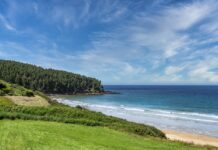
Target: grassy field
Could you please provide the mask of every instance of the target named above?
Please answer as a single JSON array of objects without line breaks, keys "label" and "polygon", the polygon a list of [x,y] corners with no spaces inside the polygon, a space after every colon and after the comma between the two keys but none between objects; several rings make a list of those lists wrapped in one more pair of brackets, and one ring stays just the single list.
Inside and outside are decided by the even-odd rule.
[{"label": "grassy field", "polygon": [[113,130],[107,128],[99,127],[89,127],[80,125],[76,125],[60,123],[51,122],[35,121],[18,121],[2,120],[0,123],[0,149],[3,150],[7,149],[10,150],[24,150],[28,149],[33,150],[45,150],[49,149],[56,150],[116,150],[205,150],[210,148],[202,147],[198,147],[182,143],[176,142],[172,142],[165,140],[157,138],[147,138],[126,133]]}]

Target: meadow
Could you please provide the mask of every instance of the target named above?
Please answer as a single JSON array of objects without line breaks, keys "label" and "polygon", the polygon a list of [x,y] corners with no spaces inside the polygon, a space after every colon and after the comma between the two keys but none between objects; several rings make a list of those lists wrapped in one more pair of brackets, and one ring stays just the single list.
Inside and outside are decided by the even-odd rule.
[{"label": "meadow", "polygon": [[172,142],[164,139],[138,136],[130,133],[116,131],[108,128],[102,127],[90,127],[82,125],[78,125],[61,123],[54,122],[36,121],[29,121],[17,120],[13,121],[9,120],[0,120],[0,149],[19,150],[29,149],[40,150],[42,149],[47,150],[47,149],[58,150],[62,149],[67,150],[203,150],[212,149],[214,148],[196,146],[179,142]]}]

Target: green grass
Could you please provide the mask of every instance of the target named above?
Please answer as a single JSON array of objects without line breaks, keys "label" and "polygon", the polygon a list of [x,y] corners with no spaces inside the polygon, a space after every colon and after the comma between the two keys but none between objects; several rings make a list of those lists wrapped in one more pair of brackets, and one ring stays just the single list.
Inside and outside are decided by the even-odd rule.
[{"label": "green grass", "polygon": [[2,105],[11,106],[15,104],[8,99],[8,98],[1,96],[0,97],[0,105]]},{"label": "green grass", "polygon": [[91,111],[84,109],[74,108],[65,106],[61,106],[57,107],[58,106],[40,107],[34,107],[20,106],[14,105],[8,106],[4,105],[0,105],[0,119],[9,119],[13,120],[17,119],[28,120],[37,120],[52,121],[73,124],[77,124],[89,126],[98,126],[107,127],[115,130],[122,131],[139,135],[144,136],[150,136],[163,138],[165,137],[164,133],[157,129],[151,126],[129,122],[125,120],[114,117],[104,115],[101,113]]},{"label": "green grass", "polygon": [[166,140],[154,138],[147,138],[113,130],[107,128],[99,127],[91,127],[51,122],[35,121],[14,121],[4,120],[0,122],[0,150],[24,150],[28,149],[33,150],[89,150],[205,150],[211,148],[205,147],[199,147],[188,144],[177,142],[171,142]]}]

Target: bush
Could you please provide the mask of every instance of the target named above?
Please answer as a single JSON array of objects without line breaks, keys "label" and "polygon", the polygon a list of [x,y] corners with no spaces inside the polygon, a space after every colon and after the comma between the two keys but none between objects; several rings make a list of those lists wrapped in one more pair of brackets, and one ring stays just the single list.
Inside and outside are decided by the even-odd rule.
[{"label": "bush", "polygon": [[79,105],[78,104],[75,108],[83,110],[81,109],[85,109],[85,108]]},{"label": "bush", "polygon": [[11,89],[6,87],[6,88],[1,89],[1,91],[2,91],[6,94],[7,94],[11,93]]},{"label": "bush", "polygon": [[2,83],[0,83],[0,89],[2,89],[6,88],[6,85]]},{"label": "bush", "polygon": [[34,96],[34,93],[31,91],[25,91],[24,96],[26,96],[30,97]]},{"label": "bush", "polygon": [[1,90],[0,91],[0,96],[4,96],[5,94],[5,92]]}]

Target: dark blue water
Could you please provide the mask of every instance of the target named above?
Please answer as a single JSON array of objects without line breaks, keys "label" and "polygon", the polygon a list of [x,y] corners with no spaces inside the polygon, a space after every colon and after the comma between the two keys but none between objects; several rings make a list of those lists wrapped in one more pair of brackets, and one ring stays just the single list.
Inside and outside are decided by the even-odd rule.
[{"label": "dark blue water", "polygon": [[91,96],[62,96],[60,101],[66,104],[73,106],[77,105],[81,105],[89,109],[102,112],[108,115],[114,116],[141,123],[153,125],[161,129],[168,129],[179,130],[218,137],[218,86],[156,86],[158,85],[150,86],[132,86],[104,86],[104,89],[117,92],[121,94],[110,94]]},{"label": "dark blue water", "polygon": [[122,93],[119,95],[106,95],[98,98],[105,100],[113,101],[117,100],[116,103],[123,104],[131,105],[139,107],[145,107],[163,109],[184,111],[195,112],[203,113],[218,114],[218,86],[156,86],[158,85],[152,86],[135,86],[105,86],[105,89]]}]

